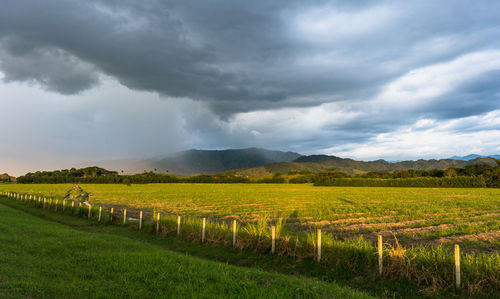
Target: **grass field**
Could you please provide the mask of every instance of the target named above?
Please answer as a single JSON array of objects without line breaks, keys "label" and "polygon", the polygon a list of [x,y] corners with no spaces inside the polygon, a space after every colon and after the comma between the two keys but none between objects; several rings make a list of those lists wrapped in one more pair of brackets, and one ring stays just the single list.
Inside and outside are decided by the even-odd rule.
[{"label": "grass field", "polygon": [[[254,298],[258,297],[275,298],[369,298],[369,296],[334,284],[306,278],[300,278],[253,269],[237,267],[221,263],[213,262],[170,251],[160,246],[135,240],[108,232],[99,231],[99,226],[89,226],[88,222],[82,219],[77,219],[68,225],[42,219],[0,204],[0,298],[9,298],[171,298]],[[85,227],[85,231],[71,227]]]},{"label": "grass field", "polygon": [[[402,279],[410,283],[416,283],[419,294],[438,294],[443,295],[461,293],[484,296],[498,295],[500,284],[500,258],[497,242],[500,189],[365,188],[296,186],[292,185],[153,184],[149,185],[80,185],[90,193],[93,206],[104,206],[104,223],[110,223],[109,208],[114,206],[115,212],[112,223],[138,230],[137,213],[139,208],[149,212],[142,230],[154,232],[158,229],[161,236],[176,238],[177,217],[165,212],[182,215],[181,239],[200,242],[201,220],[195,216],[212,216],[207,223],[206,243],[215,246],[231,246],[232,233],[228,218],[238,218],[237,241],[234,246],[240,250],[269,255],[270,246],[270,224],[277,225],[276,256],[291,256],[293,264],[299,265],[305,260],[313,261],[316,257],[316,228],[323,228],[323,244],[321,264],[313,266],[335,277],[350,280],[362,280],[370,283],[379,279],[377,268],[376,246],[372,240],[379,234],[385,235],[383,249],[384,261],[383,278],[392,281]],[[0,185],[0,191],[7,191],[61,198],[72,185]],[[462,273],[464,277],[462,289],[454,291],[454,264],[452,245],[460,242],[462,249]],[[78,215],[82,218],[86,218],[88,211],[86,207],[66,210],[66,214]],[[151,209],[163,211],[160,223],[154,224],[151,219]],[[127,208],[128,221],[125,226],[121,219],[123,208]],[[399,294],[405,294],[405,287],[392,289]],[[41,207],[40,203],[31,201],[29,207]],[[56,211],[53,201],[47,209]],[[95,207],[91,219],[96,219]],[[59,213],[62,206],[59,200]]]},{"label": "grass field", "polygon": [[[285,220],[285,229],[295,233],[313,231],[320,228],[340,239],[354,239],[360,236],[369,240],[375,240],[377,234],[381,234],[390,239],[397,237],[399,242],[404,245],[449,245],[457,243],[463,245],[464,250],[486,252],[500,250],[500,189],[410,188],[334,187],[315,187],[310,185],[266,184],[163,184],[127,185],[82,184],[82,188],[91,194],[91,201],[95,204],[143,209],[148,213],[154,208],[164,212],[182,215],[209,216],[220,218],[235,218],[241,221],[254,221],[263,216],[275,219],[282,216]],[[73,185],[63,184],[54,185],[0,185],[0,191],[9,191],[61,198]]]}]

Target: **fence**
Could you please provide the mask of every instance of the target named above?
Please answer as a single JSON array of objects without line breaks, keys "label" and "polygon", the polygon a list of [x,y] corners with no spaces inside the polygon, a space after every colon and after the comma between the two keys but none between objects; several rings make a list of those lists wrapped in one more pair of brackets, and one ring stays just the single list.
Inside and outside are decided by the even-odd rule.
[{"label": "fence", "polygon": [[464,281],[460,273],[468,272],[467,290],[471,293],[497,289],[500,285],[500,259],[497,254],[492,263],[498,266],[491,267],[492,261],[484,256],[461,255],[459,245],[455,245],[454,252],[450,252],[441,247],[426,249],[421,247],[404,249],[384,243],[380,234],[376,244],[360,239],[342,241],[328,235],[322,235],[321,228],[304,236],[284,235],[281,222],[277,222],[270,226],[267,220],[259,220],[257,224],[251,223],[238,223],[236,218],[229,222],[205,217],[201,218],[181,216],[157,211],[137,210],[126,207],[113,207],[84,205],[80,202],[47,198],[35,195],[4,192],[4,197],[56,212],[79,216],[99,223],[114,224],[131,227],[141,231],[149,231],[159,235],[171,235],[194,241],[211,244],[222,244],[240,249],[247,249],[266,254],[285,255],[301,260],[310,259],[329,269],[340,271],[351,271],[382,278],[402,277],[426,286],[432,285],[441,288],[449,288],[453,286],[457,289],[463,288]]}]

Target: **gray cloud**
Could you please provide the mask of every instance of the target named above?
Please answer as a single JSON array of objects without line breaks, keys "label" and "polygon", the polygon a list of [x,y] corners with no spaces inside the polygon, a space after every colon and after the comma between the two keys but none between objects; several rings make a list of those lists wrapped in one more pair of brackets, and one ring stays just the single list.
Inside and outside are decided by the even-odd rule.
[{"label": "gray cloud", "polygon": [[46,48],[36,47],[24,41],[10,40],[8,39],[4,41],[0,50],[0,69],[4,71],[5,76],[4,81],[8,82],[13,81],[28,81],[35,82],[48,89],[54,91],[64,94],[75,94],[93,87],[98,84],[99,80],[95,68],[87,63],[81,61],[70,54],[60,49],[54,48]]},{"label": "gray cloud", "polygon": [[[67,149],[61,143],[77,147],[80,140],[108,145],[88,151],[102,157],[105,153],[127,148],[121,155],[144,156],[187,147],[209,148],[258,146],[305,152],[353,153],[344,144],[375,144],[381,134],[401,133],[404,128],[423,131],[423,126],[411,127],[420,121],[432,119],[429,126],[441,126],[452,120],[467,118],[466,125],[445,132],[456,134],[460,131],[480,132],[487,118],[473,118],[499,109],[500,47],[500,5],[494,2],[458,1],[208,1],[112,0],[65,1],[3,0],[0,12],[0,69],[5,83],[25,82],[65,96],[64,100],[51,102],[46,94],[39,110],[50,110],[51,128],[59,136],[52,136],[61,152]],[[107,79],[117,81],[127,88],[107,92]],[[74,109],[60,110],[61,102],[67,104],[66,99],[75,101]],[[144,99],[135,92],[148,91]],[[162,102],[153,104],[151,98],[160,98]],[[16,96],[9,94],[9,101],[16,101]],[[153,115],[143,123],[139,118]],[[30,138],[26,128],[24,138]]]},{"label": "gray cloud", "polygon": [[[129,88],[152,91],[165,95],[207,101],[215,112],[223,116],[233,113],[290,106],[309,106],[338,100],[370,98],[384,84],[415,67],[454,57],[472,50],[498,45],[496,37],[500,32],[497,19],[499,9],[494,5],[474,5],[472,10],[469,2],[413,2],[404,4],[390,1],[350,4],[342,3],[305,2],[270,3],[266,1],[235,2],[219,1],[186,1],[180,2],[158,1],[5,1],[0,16],[0,37],[12,37],[30,44],[30,51],[16,55],[17,59],[48,61],[35,69],[17,62],[12,56],[3,57],[3,68],[8,80],[35,80],[51,89],[66,93],[76,92],[95,86],[97,78],[89,73],[91,66],[106,74],[114,77]],[[64,81],[56,70],[64,72],[77,64],[84,64]]]}]

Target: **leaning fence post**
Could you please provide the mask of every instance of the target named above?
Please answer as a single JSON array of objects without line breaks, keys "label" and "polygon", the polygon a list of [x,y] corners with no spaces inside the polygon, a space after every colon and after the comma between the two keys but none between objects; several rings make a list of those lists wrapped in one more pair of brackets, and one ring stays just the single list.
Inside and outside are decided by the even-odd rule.
[{"label": "leaning fence post", "polygon": [[272,242],[271,253],[275,253],[275,245],[276,231],[276,227],[273,225],[271,228],[271,240]]},{"label": "leaning fence post", "polygon": [[156,233],[159,234],[160,228],[161,215],[159,211],[157,214],[156,230]]},{"label": "leaning fence post", "polygon": [[317,229],[317,262],[319,263],[321,259],[321,229]]},{"label": "leaning fence post", "polygon": [[102,206],[100,206],[99,209],[98,222],[101,222],[102,210]]},{"label": "leaning fence post", "polygon": [[383,248],[382,235],[378,235],[378,257],[379,275],[382,275],[383,271]]},{"label": "leaning fence post", "polygon": [[181,216],[177,216],[177,236],[180,236],[181,226]]},{"label": "leaning fence post", "polygon": [[91,218],[92,206],[93,205],[89,205],[88,208],[88,219],[90,219]]},{"label": "leaning fence post", "polygon": [[205,235],[206,223],[206,219],[205,216],[202,220],[202,235],[201,242],[203,243],[205,239]]},{"label": "leaning fence post", "polygon": [[123,223],[125,226],[126,222],[126,207],[123,211]]},{"label": "leaning fence post", "polygon": [[142,224],[143,214],[142,209],[139,214],[139,230],[142,230]]},{"label": "leaning fence post", "polygon": [[237,228],[237,224],[235,219],[233,219],[233,246],[234,248],[236,244]]},{"label": "leaning fence post", "polygon": [[456,287],[459,288],[460,288],[461,283],[460,268],[460,249],[458,244],[455,244],[454,248],[455,256],[455,271]]}]

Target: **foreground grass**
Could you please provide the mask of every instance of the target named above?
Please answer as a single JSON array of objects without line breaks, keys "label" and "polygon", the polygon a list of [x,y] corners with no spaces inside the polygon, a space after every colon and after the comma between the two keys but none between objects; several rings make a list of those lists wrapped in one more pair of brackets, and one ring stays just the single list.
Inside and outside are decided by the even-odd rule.
[{"label": "foreground grass", "polygon": [[240,298],[259,297],[282,298],[300,297],[315,298],[370,298],[366,295],[333,284],[306,278],[299,278],[252,269],[242,268],[201,259],[170,251],[156,245],[131,239],[118,235],[100,232],[75,230],[68,226],[38,218],[0,203],[0,298],[37,297],[70,298],[81,297],[173,297],[206,298],[223,297]]},{"label": "foreground grass", "polygon": [[[220,242],[200,243],[199,228],[183,221],[182,232],[180,239],[169,227],[173,228],[172,219],[164,219],[162,231],[159,235],[155,234],[151,223],[145,223],[144,232],[137,232],[137,222],[129,221],[125,226],[118,220],[111,226],[107,220],[100,224],[95,220],[87,220],[87,211],[80,212],[80,217],[69,210],[61,214],[61,209],[56,213],[54,207],[47,209],[35,208],[36,204],[4,198],[1,203],[39,217],[68,225],[75,229],[96,233],[116,235],[153,244],[161,247],[191,255],[231,264],[262,269],[269,271],[317,278],[323,281],[336,282],[369,292],[371,294],[389,298],[396,297],[414,298],[433,297],[474,297],[481,298],[498,296],[498,270],[500,266],[500,258],[496,257],[463,255],[463,267],[464,287],[458,290],[452,288],[452,254],[440,247],[430,250],[416,248],[409,250],[401,257],[400,251],[392,251],[389,247],[384,255],[386,259],[383,278],[376,273],[374,249],[372,245],[362,241],[355,243],[335,242],[324,247],[324,259],[318,264],[308,254],[292,257],[287,254],[272,255],[264,248],[257,250],[252,246],[243,250],[241,245],[247,238],[242,234],[238,236],[238,249],[231,248],[224,240]],[[106,214],[102,219],[108,219]],[[230,242],[230,238],[223,238]]]}]

